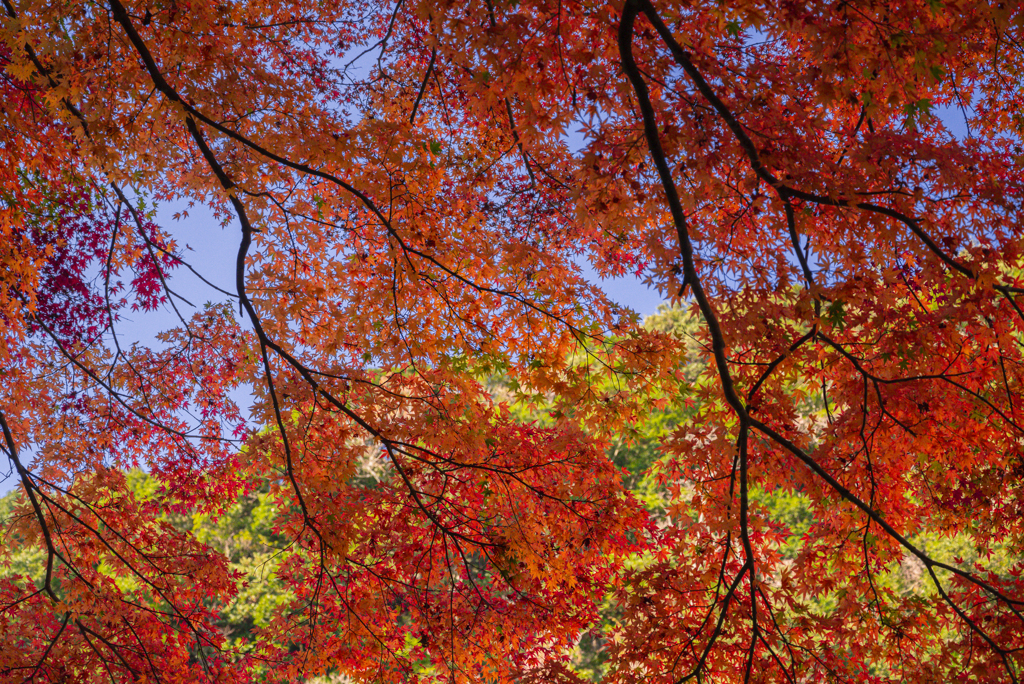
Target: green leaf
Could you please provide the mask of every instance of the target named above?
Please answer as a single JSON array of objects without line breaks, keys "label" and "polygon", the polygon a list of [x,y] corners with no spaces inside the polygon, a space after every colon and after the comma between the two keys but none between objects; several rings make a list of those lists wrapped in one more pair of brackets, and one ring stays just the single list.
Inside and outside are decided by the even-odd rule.
[{"label": "green leaf", "polygon": [[931,108],[932,104],[929,98],[924,98],[916,102],[905,105],[903,110],[906,114],[906,125],[909,130],[915,130],[918,120],[923,116],[931,115]]},{"label": "green leaf", "polygon": [[834,300],[827,309],[826,318],[834,328],[841,330],[845,327],[845,318],[846,314],[845,309],[845,304],[840,300]]}]

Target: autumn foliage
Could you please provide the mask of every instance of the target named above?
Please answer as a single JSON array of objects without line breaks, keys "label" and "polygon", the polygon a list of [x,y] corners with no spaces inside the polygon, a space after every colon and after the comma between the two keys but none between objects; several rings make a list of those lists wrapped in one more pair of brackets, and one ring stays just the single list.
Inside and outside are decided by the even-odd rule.
[{"label": "autumn foliage", "polygon": [[[0,682],[288,681],[345,676],[361,681],[514,682],[1017,682],[1024,666],[1024,150],[1024,13],[1020,4],[961,0],[721,2],[531,0],[346,2],[4,0],[0,18],[0,423],[3,453],[20,488],[0,527]],[[157,220],[158,207],[208,206],[236,238],[237,253],[220,255],[234,290],[209,286],[198,302],[174,288],[192,266],[176,220]],[[646,325],[582,275],[583,264],[605,277],[636,274],[677,305]],[[132,322],[161,312],[164,330],[152,341],[135,337]],[[217,538],[218,520],[249,520],[259,532],[236,531]]]}]

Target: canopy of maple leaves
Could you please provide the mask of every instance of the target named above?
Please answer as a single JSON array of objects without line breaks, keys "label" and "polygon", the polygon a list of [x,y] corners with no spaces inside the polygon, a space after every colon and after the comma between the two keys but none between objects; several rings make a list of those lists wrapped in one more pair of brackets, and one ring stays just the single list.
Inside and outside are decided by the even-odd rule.
[{"label": "canopy of maple leaves", "polygon": [[[606,677],[614,681],[1017,681],[1022,666],[1024,593],[1017,564],[1024,541],[1024,398],[1021,129],[1024,14],[1018,4],[965,0],[718,2],[529,0],[353,2],[239,0],[235,2],[2,0],[0,44],[0,428],[24,498],[4,537],[43,549],[44,577],[0,579],[0,677],[5,681],[266,681],[341,672],[362,680],[577,681],[568,653],[607,614]],[[239,590],[224,556],[164,520],[168,510],[217,511],[268,479],[291,551],[278,571],[295,596],[251,644],[229,645],[214,625],[217,600]],[[151,206],[172,201],[208,204],[237,236],[238,254],[222,256],[236,283],[225,304],[193,310],[174,290],[174,275],[191,266],[171,224],[156,225]],[[699,412],[662,442],[657,478],[670,504],[657,520],[625,488],[605,449],[655,409],[687,403]],[[633,273],[700,316],[701,378],[685,373],[692,341],[648,330],[580,274],[585,261],[604,277]],[[809,498],[814,524],[796,558],[782,554],[788,533],[752,497],[753,490],[797,492]],[[176,321],[151,345],[127,342],[128,318],[160,308]],[[921,565],[927,594],[898,594],[877,579],[908,558]],[[978,551],[978,563],[931,555],[921,534],[965,535]],[[161,483],[158,497],[142,500],[126,485],[125,473],[140,467]],[[385,460],[388,477],[368,487],[356,475],[369,455]],[[997,548],[1011,563],[998,573],[984,561]]]}]

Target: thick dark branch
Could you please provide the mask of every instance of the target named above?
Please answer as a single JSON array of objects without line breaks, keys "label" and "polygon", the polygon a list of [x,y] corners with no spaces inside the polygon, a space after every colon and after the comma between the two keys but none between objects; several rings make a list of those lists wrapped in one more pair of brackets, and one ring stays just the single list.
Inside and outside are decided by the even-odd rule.
[{"label": "thick dark branch", "polygon": [[437,54],[437,48],[433,47],[430,60],[423,80],[416,98],[414,102],[410,116],[410,124],[414,124],[419,105],[425,93],[428,82],[433,70]]},{"label": "thick dark branch", "polygon": [[743,574],[750,571],[751,607],[753,637],[746,672],[749,678],[758,631],[756,607],[756,582],[754,553],[749,537],[747,490],[748,471],[747,456],[747,441],[750,417],[745,406],[737,393],[727,360],[724,334],[697,272],[686,218],[675,183],[660,140],[655,112],[651,102],[649,90],[634,57],[632,49],[634,27],[641,5],[637,0],[627,0],[621,17],[618,34],[618,45],[622,67],[634,90],[643,119],[645,139],[659,176],[677,233],[685,283],[691,287],[695,299],[708,327],[718,374],[726,401],[739,417],[739,431],[737,446],[740,463],[741,533],[746,559],[724,602],[716,628],[694,670],[680,681],[696,678],[700,679],[704,664],[721,630],[729,603]]},{"label": "thick dark branch", "polygon": [[725,350],[726,346],[723,332],[696,270],[692,244],[688,231],[687,221],[674,180],[660,141],[656,116],[650,97],[649,90],[638,67],[632,52],[632,41],[635,22],[641,5],[638,0],[628,0],[622,14],[618,35],[618,44],[622,66],[635,92],[644,123],[644,133],[652,159],[655,163],[677,233],[685,281],[689,284],[710,332],[713,353],[726,400],[741,418],[746,415],[743,403],[737,393],[728,366]]}]

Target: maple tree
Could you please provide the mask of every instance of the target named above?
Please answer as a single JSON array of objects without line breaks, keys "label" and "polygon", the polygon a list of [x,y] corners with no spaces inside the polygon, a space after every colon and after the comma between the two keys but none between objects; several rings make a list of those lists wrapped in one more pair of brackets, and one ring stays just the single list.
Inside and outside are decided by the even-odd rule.
[{"label": "maple tree", "polygon": [[[1018,681],[1024,644],[1024,514],[1022,175],[1021,7],[964,0],[668,3],[654,0],[459,2],[65,2],[4,0],[0,20],[0,413],[4,450],[22,490],[4,522],[6,569],[0,582],[0,676],[6,681],[278,681],[341,673],[359,680],[502,681]],[[173,222],[157,224],[153,207],[170,202],[206,204],[238,235],[234,292],[209,290],[218,303],[196,308],[174,290],[175,275],[191,268]],[[607,278],[633,272],[683,307],[646,326],[581,275],[583,261]],[[248,567],[208,526],[258,512],[259,538],[274,550]],[[257,565],[271,577],[273,600],[241,629],[246,572]],[[151,343],[129,342],[127,319],[162,308],[177,321]]]}]

